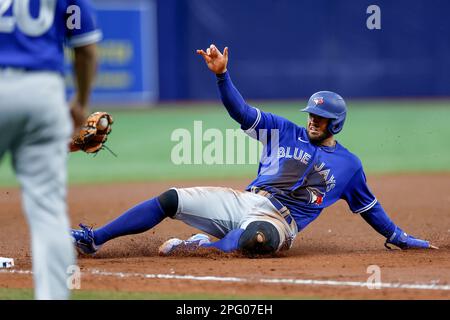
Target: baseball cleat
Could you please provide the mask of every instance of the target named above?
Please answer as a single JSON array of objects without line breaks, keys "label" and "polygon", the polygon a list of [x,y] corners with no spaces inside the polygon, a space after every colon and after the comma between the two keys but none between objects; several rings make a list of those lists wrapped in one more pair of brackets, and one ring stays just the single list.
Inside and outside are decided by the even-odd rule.
[{"label": "baseball cleat", "polygon": [[92,229],[80,223],[79,225],[81,230],[72,229],[71,232],[73,242],[76,247],[77,251],[81,253],[86,255],[93,254],[99,250],[101,246],[95,245],[94,240],[94,233]]},{"label": "baseball cleat", "polygon": [[158,251],[160,255],[167,255],[174,250],[184,242],[183,240],[176,238],[171,238],[163,243],[159,248]]},{"label": "baseball cleat", "polygon": [[192,251],[196,249],[204,244],[210,243],[210,239],[207,235],[199,233],[192,236],[186,240],[182,240],[177,238],[172,238],[168,240],[161,245],[158,250],[160,255],[168,255],[173,252],[177,249]]}]

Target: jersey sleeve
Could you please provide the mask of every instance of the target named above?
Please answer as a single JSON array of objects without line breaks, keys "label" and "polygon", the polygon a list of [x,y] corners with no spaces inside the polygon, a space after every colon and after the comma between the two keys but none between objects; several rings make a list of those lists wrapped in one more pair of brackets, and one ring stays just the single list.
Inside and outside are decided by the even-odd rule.
[{"label": "jersey sleeve", "polygon": [[371,209],[377,203],[377,199],[372,193],[367,185],[367,180],[364,172],[362,168],[358,169],[348,183],[341,196],[348,204],[352,212],[358,214],[365,212]]},{"label": "jersey sleeve", "polygon": [[257,108],[253,107],[256,111],[256,118],[253,124],[247,129],[241,127],[247,135],[260,141],[264,144],[268,142],[268,140],[276,139],[278,140],[285,134],[289,127],[290,121],[284,118],[274,114],[268,112],[264,112]]},{"label": "jersey sleeve", "polygon": [[[97,24],[95,11],[91,4],[88,0],[73,0],[68,2],[69,6],[74,6],[72,9],[68,8],[67,16],[68,22],[66,26],[67,30],[66,36],[67,44],[71,47],[79,47],[84,46],[98,42],[102,39],[102,33]],[[78,11],[80,15],[78,24],[74,21],[70,24],[71,16],[77,13]]]},{"label": "jersey sleeve", "polygon": [[248,129],[242,128],[246,131],[251,130],[257,130],[264,129],[268,130],[273,129],[284,129],[288,120],[283,118],[279,116],[268,112],[264,112],[257,108],[253,107],[256,111],[257,114],[254,122]]}]

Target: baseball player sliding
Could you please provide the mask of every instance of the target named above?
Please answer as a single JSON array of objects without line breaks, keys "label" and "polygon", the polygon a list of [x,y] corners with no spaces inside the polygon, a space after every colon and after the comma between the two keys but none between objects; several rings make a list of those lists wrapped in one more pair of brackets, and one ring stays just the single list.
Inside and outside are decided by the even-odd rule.
[{"label": "baseball player sliding", "polygon": [[[89,95],[96,68],[96,43],[101,37],[101,32],[96,27],[93,16],[94,12],[87,0],[35,0],[31,1],[19,0],[0,1],[0,161],[5,152],[10,152],[14,169],[21,186],[23,207],[29,224],[31,234],[33,269],[36,299],[67,299],[70,292],[67,286],[67,268],[76,262],[69,230],[70,226],[67,215],[66,196],[66,166],[68,147],[73,128],[80,127],[85,120]],[[63,43],[74,48],[74,67],[77,84],[77,93],[71,104],[72,119],[65,98]],[[74,18],[79,22],[73,29],[68,21],[70,8],[79,8],[80,15]]]},{"label": "baseball player sliding", "polygon": [[159,249],[161,254],[168,254],[179,248],[192,249],[200,247],[213,247],[226,252],[239,250],[250,255],[268,254],[290,248],[297,234],[320,215],[323,209],[342,199],[347,202],[352,212],[358,214],[378,232],[386,238],[385,246],[394,245],[402,249],[417,248],[436,248],[427,241],[418,239],[407,234],[390,219],[379,202],[367,186],[365,174],[360,160],[337,141],[334,136],[343,130],[347,109],[342,97],[335,93],[327,91],[318,92],[312,95],[303,111],[310,114],[305,128],[275,114],[264,112],[247,104],[233,84],[227,68],[228,47],[222,53],[212,44],[206,51],[197,50],[216,77],[221,99],[230,116],[240,124],[241,129],[264,144],[263,152],[256,179],[243,191],[220,187],[173,188],[130,209],[116,219],[102,227],[94,230],[80,223],[81,230],[71,230],[78,250],[88,255],[94,253],[106,242],[116,237],[143,232],[150,229],[168,217],[180,220],[220,239],[212,243],[206,234],[197,234],[186,240],[172,239],[165,242]]}]

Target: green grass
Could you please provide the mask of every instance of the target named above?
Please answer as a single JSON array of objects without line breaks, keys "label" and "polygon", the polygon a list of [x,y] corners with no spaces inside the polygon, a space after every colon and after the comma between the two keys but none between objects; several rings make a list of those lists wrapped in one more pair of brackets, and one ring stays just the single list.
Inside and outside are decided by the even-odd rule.
[{"label": "green grass", "polygon": [[[70,154],[69,167],[69,181],[73,184],[98,182],[137,181],[145,181],[204,178],[216,179],[233,178],[253,178],[257,169],[257,164],[236,165],[174,165],[171,160],[171,150],[178,143],[171,140],[171,133],[178,128],[184,128],[193,133],[193,121],[203,120],[203,132],[210,128],[217,128],[223,132],[227,129],[235,129],[239,126],[229,117],[225,109],[218,104],[197,106],[188,105],[175,107],[169,106],[147,110],[130,111],[110,110],[116,120],[107,145],[119,156],[114,157],[105,150],[95,157],[81,153]],[[445,101],[434,101],[392,101],[369,102],[349,101],[349,114],[343,131],[336,138],[345,146],[360,157],[367,173],[450,171],[450,103]],[[305,102],[291,103],[258,103],[259,108],[284,116],[301,125],[305,124],[307,115],[297,111]],[[10,158],[6,155],[0,167],[0,186],[17,185],[9,163]],[[203,142],[204,147],[209,143]]]},{"label": "green grass", "polygon": [[[169,293],[147,292],[135,292],[113,291],[98,291],[74,290],[72,293],[72,299],[75,300],[265,300],[286,299],[285,297],[275,296],[252,296],[230,295],[194,293]],[[28,300],[33,299],[33,293],[32,289],[0,288],[0,300]],[[295,299],[318,299],[318,297],[299,297]]]}]

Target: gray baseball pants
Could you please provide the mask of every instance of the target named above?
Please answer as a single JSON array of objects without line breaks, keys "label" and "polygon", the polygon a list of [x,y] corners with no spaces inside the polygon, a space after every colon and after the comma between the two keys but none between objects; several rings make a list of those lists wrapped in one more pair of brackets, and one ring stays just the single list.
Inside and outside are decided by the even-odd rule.
[{"label": "gray baseball pants", "polygon": [[0,68],[0,160],[7,151],[11,153],[13,167],[21,187],[23,208],[26,216],[31,234],[32,259],[36,299],[67,299],[71,295],[67,285],[68,274],[66,274],[68,267],[75,264],[75,254],[70,236],[66,200],[66,193],[68,141],[73,130],[70,115],[65,99],[64,81],[60,74],[49,72],[30,72]]},{"label": "gray baseball pants", "polygon": [[280,242],[278,250],[286,249],[291,247],[298,231],[295,223],[289,225],[286,221],[278,212],[272,203],[265,197],[261,195],[245,191],[240,191],[224,187],[194,187],[192,188],[173,188],[177,192],[179,201],[177,211],[174,218],[214,236],[218,238],[222,238],[229,232],[234,229],[240,228],[245,229],[252,221],[265,221],[271,223],[278,231],[280,238]]}]

